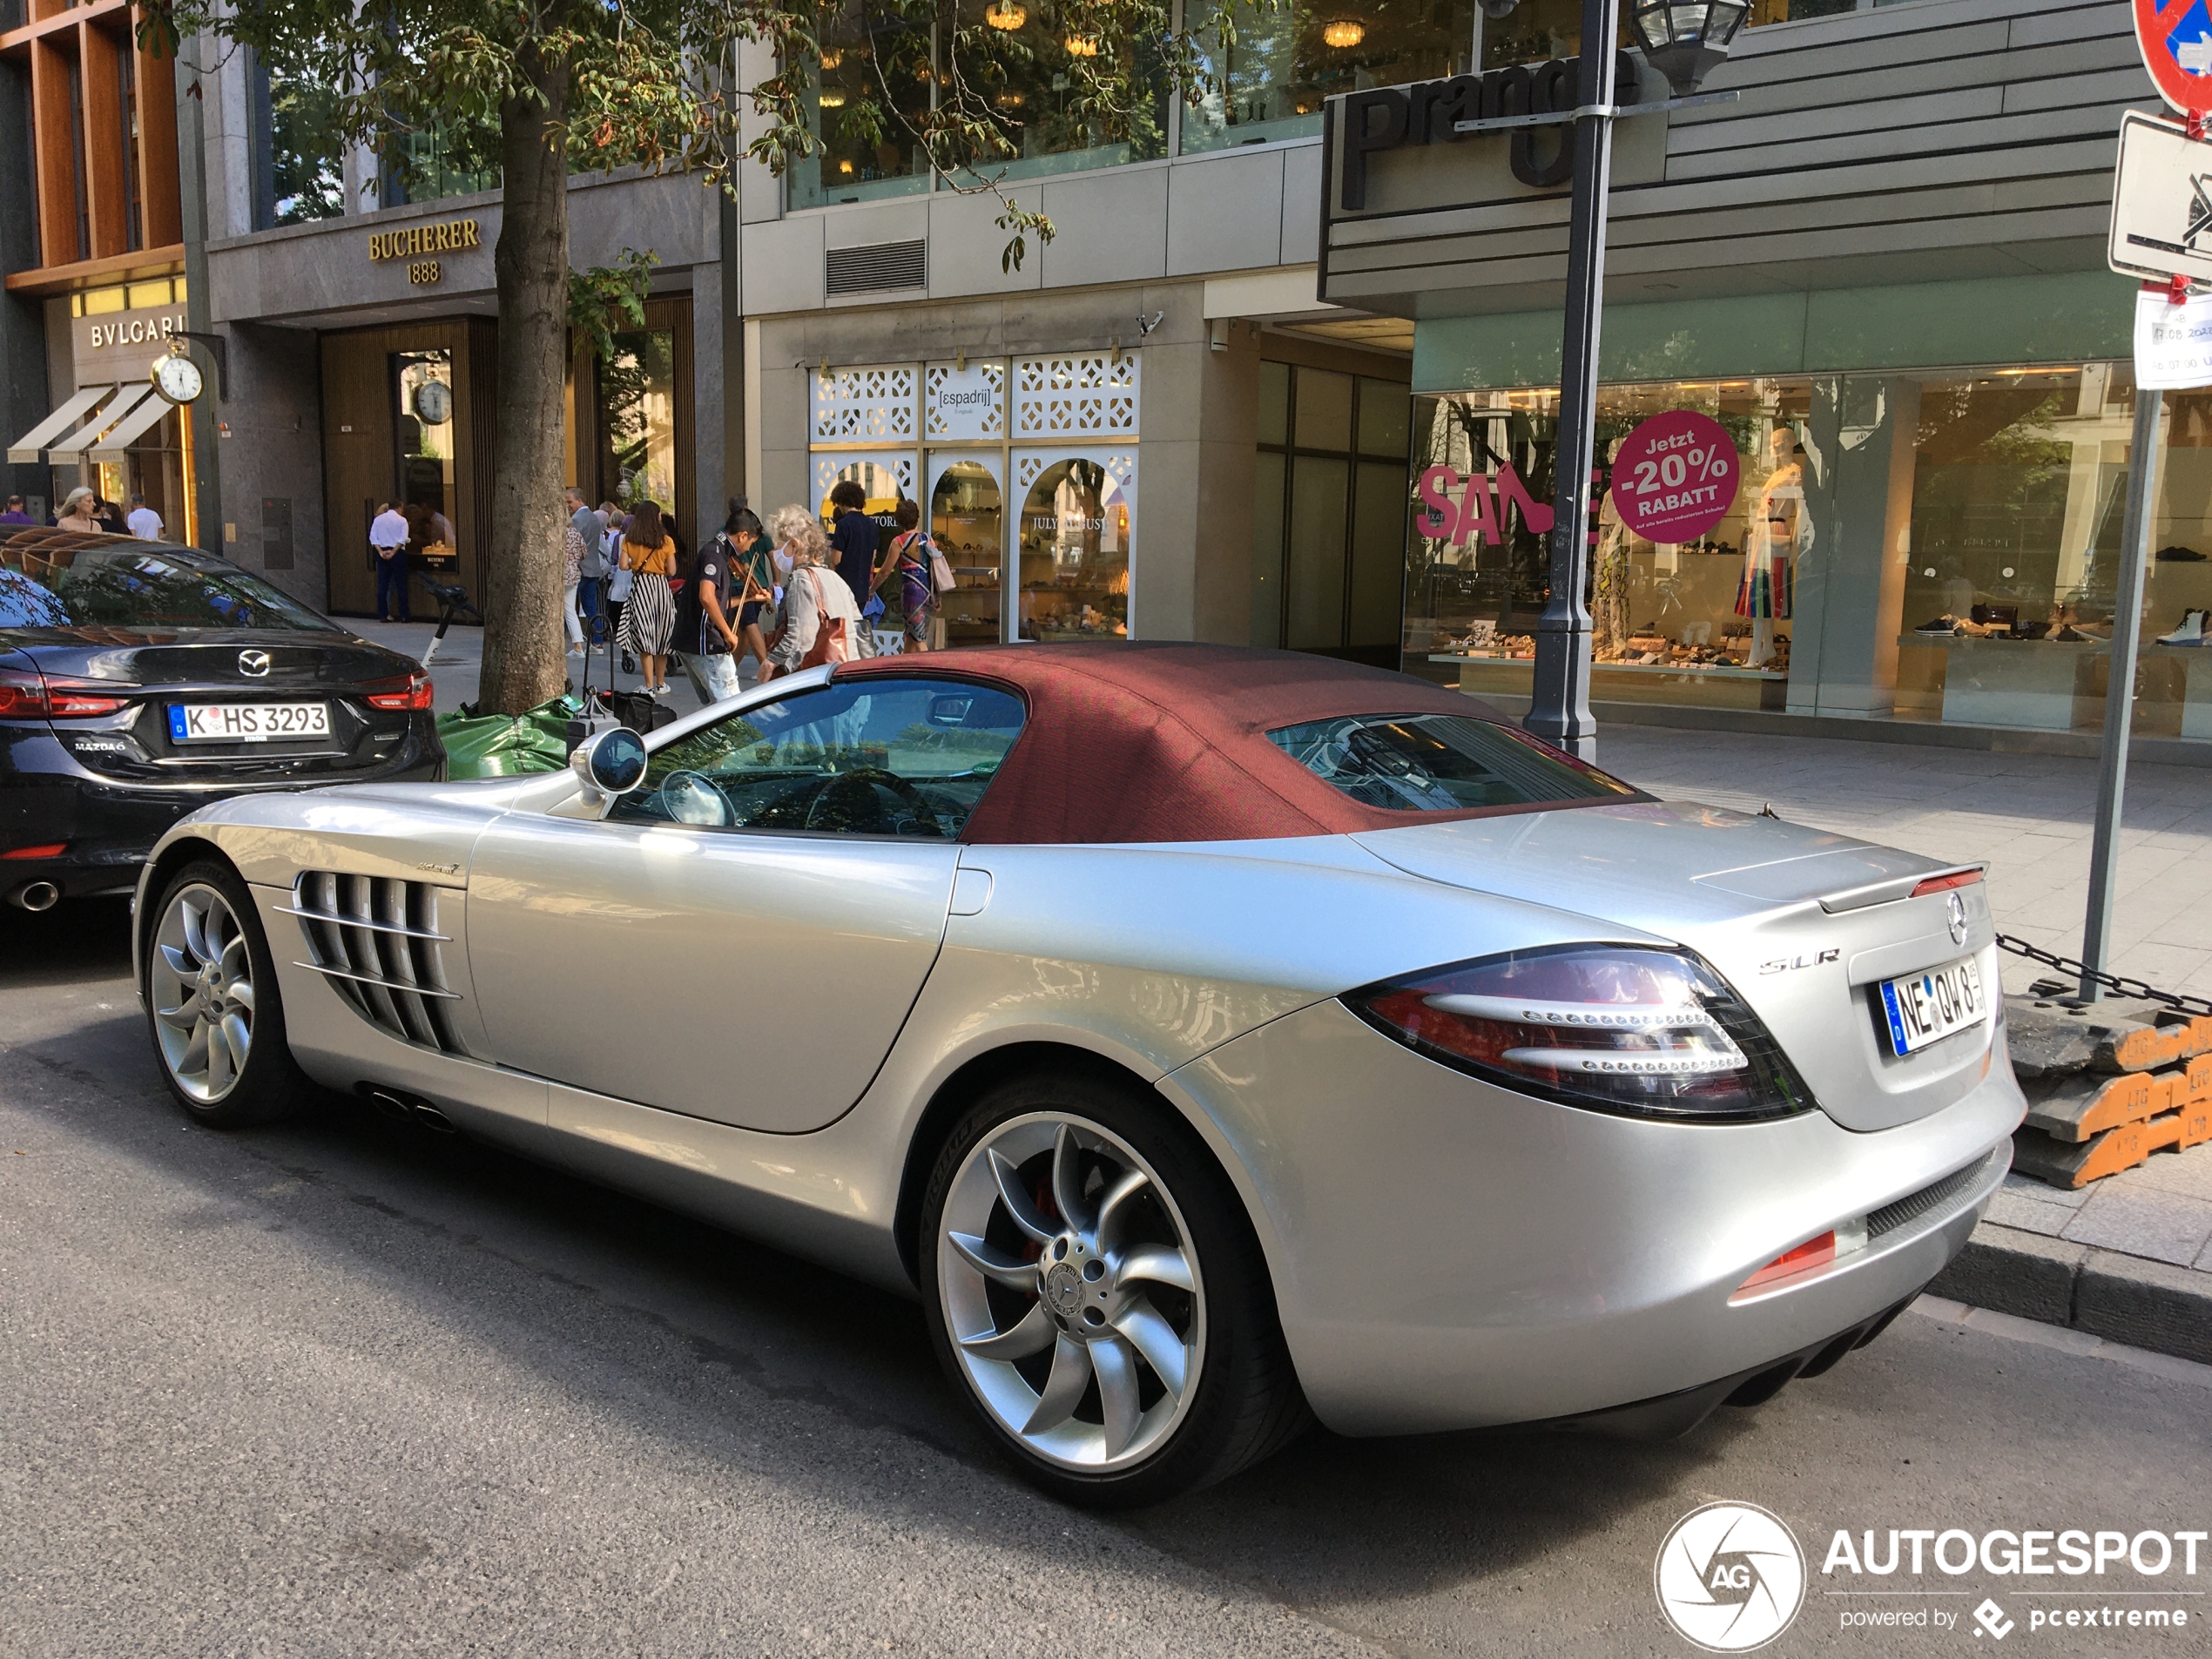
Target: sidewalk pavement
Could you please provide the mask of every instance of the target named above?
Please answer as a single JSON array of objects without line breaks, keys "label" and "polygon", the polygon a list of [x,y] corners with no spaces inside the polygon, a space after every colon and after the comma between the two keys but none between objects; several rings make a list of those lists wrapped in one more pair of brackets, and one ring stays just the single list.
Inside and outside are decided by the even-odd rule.
[{"label": "sidewalk pavement", "polygon": [[[1996,753],[1875,742],[1615,725],[1601,734],[1600,764],[1657,795],[1754,812],[1769,804],[1782,817],[1954,861],[1987,860],[1990,901],[1998,928],[2070,957],[2080,950],[2096,779],[2094,759]],[[1934,1287],[1943,1296],[2212,1363],[2212,1143],[2181,1153],[2160,1152],[2141,1166],[2070,1193],[2020,1176],[2009,1176],[1966,1251]],[[2212,775],[2201,769],[2140,764],[2130,768],[2125,806],[2112,965],[2164,989],[2212,997]],[[482,630],[455,626],[429,664],[442,713],[476,697]],[[361,635],[421,658],[433,626],[354,622]],[[2003,959],[2006,989],[2020,993],[2048,970],[2011,954]],[[685,713],[700,705],[680,669],[671,672],[671,706]],[[606,655],[593,656],[593,683],[606,683]],[[616,669],[623,690],[641,683]]]}]

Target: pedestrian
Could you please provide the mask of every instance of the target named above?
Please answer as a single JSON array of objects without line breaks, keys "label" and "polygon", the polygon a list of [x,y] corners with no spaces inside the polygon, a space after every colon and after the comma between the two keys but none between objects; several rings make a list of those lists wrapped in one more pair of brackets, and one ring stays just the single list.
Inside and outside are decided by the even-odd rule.
[{"label": "pedestrian", "polygon": [[82,533],[97,533],[103,529],[97,516],[98,499],[94,490],[81,486],[71,490],[64,498],[56,521],[56,528]]},{"label": "pedestrian", "polygon": [[571,505],[570,527],[577,531],[586,545],[578,567],[578,582],[573,606],[580,618],[585,652],[599,637],[598,618],[602,616],[606,582],[612,567],[609,562],[604,521],[597,514],[583,509],[582,497],[572,490],[568,496]]},{"label": "pedestrian", "polygon": [[860,605],[833,563],[834,553],[818,536],[813,540],[799,539],[792,545],[793,568],[786,590],[781,627],[769,647],[769,666],[763,678],[772,678],[824,662],[848,661],[857,656],[857,636],[862,623]]},{"label": "pedestrian", "polygon": [[668,580],[677,570],[674,543],[666,534],[658,506],[649,501],[639,503],[623,533],[621,550],[622,568],[631,573],[631,587],[623,610],[618,635],[623,649],[637,655],[648,693],[659,697],[669,694],[664,673],[674,620],[673,597]]},{"label": "pedestrian", "polygon": [[130,496],[131,509],[125,519],[128,533],[139,539],[158,541],[163,538],[165,531],[164,523],[159,515],[146,505],[143,494],[134,493]]},{"label": "pedestrian", "polygon": [[[757,516],[747,512],[754,534],[750,544],[733,562],[731,577],[736,629],[743,652],[752,657],[757,664],[756,681],[768,671],[768,651],[763,631],[763,618],[772,614],[777,608],[776,568],[770,539]],[[812,516],[799,509],[807,523],[813,523]]]},{"label": "pedestrian", "polygon": [[738,611],[734,604],[765,535],[758,516],[732,499],[723,530],[702,547],[679,607],[677,635],[681,658],[704,702],[718,702],[737,695],[740,689],[737,659],[745,643],[733,619]]},{"label": "pedestrian", "polygon": [[777,510],[772,520],[773,532],[778,543],[771,556],[775,575],[772,610],[781,611],[785,590],[794,567],[797,551],[801,545],[814,548],[826,559],[826,541],[819,519],[803,507],[792,502]]},{"label": "pedestrian", "polygon": [[838,572],[845,578],[857,606],[864,608],[867,603],[880,545],[878,526],[865,511],[866,497],[861,486],[852,479],[843,479],[832,489],[828,499],[834,525],[827,541],[836,554]]},{"label": "pedestrian", "polygon": [[[618,635],[622,607],[621,596],[616,593],[616,577],[620,577],[621,536],[630,516],[615,502],[603,502],[597,513],[602,525],[599,539],[605,574],[598,587],[600,610],[605,619],[604,630],[594,635],[610,642]],[[621,595],[628,594],[629,578],[621,577]],[[586,613],[587,633],[594,631],[590,611]]]},{"label": "pedestrian", "polygon": [[590,544],[572,519],[563,529],[564,553],[563,617],[570,656],[585,654],[586,650],[577,610],[581,566]]},{"label": "pedestrian", "polygon": [[903,608],[903,650],[907,653],[932,651],[938,607],[932,556],[934,551],[927,530],[920,528],[920,507],[913,499],[900,499],[894,511],[897,533],[886,552],[875,584],[878,590],[894,583]]},{"label": "pedestrian", "polygon": [[376,577],[376,609],[380,621],[406,623],[410,621],[405,550],[411,536],[408,522],[388,500],[382,502],[368,531]]},{"label": "pedestrian", "polygon": [[25,498],[20,495],[10,495],[6,499],[4,510],[0,510],[0,524],[30,526],[36,522],[26,509]]},{"label": "pedestrian", "polygon": [[118,536],[129,535],[128,526],[122,514],[115,503],[96,497],[92,504],[94,514],[100,529],[105,533]]}]

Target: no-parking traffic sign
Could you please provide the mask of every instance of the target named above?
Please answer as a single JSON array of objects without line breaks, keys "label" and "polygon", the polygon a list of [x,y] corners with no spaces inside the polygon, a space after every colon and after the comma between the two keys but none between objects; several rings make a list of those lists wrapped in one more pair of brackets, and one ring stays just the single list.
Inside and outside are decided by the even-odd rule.
[{"label": "no-parking traffic sign", "polygon": [[2183,114],[2203,115],[2212,112],[2212,6],[2208,0],[2170,0],[2161,8],[2155,0],[2133,0],[2133,13],[2138,43],[2145,64],[2163,98]]},{"label": "no-parking traffic sign", "polygon": [[2212,283],[2212,142],[2191,138],[2172,120],[2131,111],[2122,118],[2108,245],[2108,263],[2115,272],[2154,280],[2180,276]]}]

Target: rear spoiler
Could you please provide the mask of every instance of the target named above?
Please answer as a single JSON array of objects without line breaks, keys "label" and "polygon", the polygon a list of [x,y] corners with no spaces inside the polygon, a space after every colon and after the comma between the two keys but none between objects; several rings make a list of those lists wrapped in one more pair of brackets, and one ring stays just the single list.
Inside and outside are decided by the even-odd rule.
[{"label": "rear spoiler", "polygon": [[1987,867],[1983,862],[1918,873],[1892,877],[1819,898],[1822,909],[1828,914],[1838,914],[1975,884],[1982,881]]}]

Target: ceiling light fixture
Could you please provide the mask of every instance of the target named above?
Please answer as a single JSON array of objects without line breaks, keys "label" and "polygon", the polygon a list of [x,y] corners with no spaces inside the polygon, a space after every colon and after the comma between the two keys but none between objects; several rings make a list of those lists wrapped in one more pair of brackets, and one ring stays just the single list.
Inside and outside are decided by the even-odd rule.
[{"label": "ceiling light fixture", "polygon": [[819,104],[821,108],[833,110],[843,107],[846,102],[846,96],[842,91],[825,91],[819,96]]},{"label": "ceiling light fixture", "polygon": [[1070,33],[1063,43],[1067,51],[1072,56],[1085,58],[1096,57],[1100,51],[1099,43],[1093,38]]},{"label": "ceiling light fixture", "polygon": [[1364,24],[1354,19],[1339,19],[1325,23],[1322,30],[1322,37],[1325,44],[1333,49],[1347,49],[1359,45],[1365,37]]},{"label": "ceiling light fixture", "polygon": [[997,3],[986,10],[983,19],[988,25],[1002,31],[1011,32],[1022,27],[1028,17],[1027,10],[1014,0],[997,0]]}]

